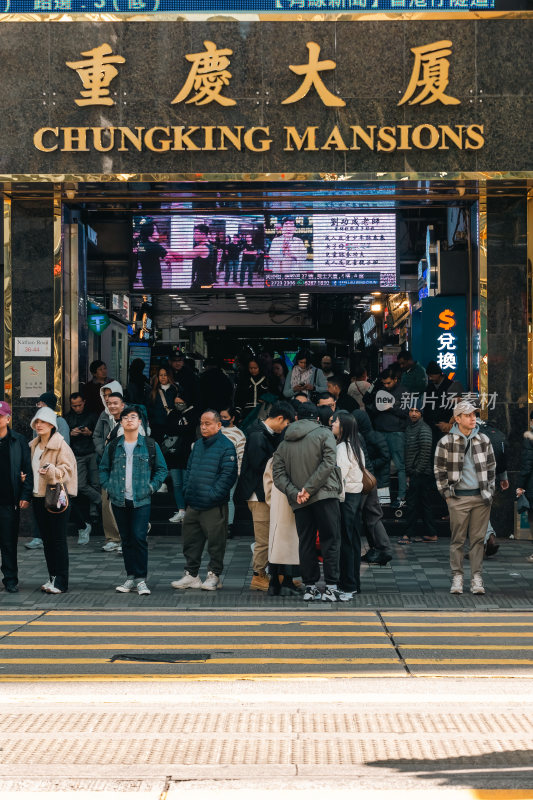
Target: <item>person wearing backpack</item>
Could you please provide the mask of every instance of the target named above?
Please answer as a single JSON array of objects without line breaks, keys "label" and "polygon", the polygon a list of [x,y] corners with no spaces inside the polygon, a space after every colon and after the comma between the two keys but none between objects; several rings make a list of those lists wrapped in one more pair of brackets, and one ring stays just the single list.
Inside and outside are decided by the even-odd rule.
[{"label": "person wearing backpack", "polygon": [[[507,472],[507,440],[505,434],[496,427],[490,420],[486,421],[478,419],[480,431],[488,437],[492,445],[496,461],[496,481],[502,491],[506,491],[509,487],[509,482]],[[486,558],[496,554],[499,550],[499,546],[496,541],[496,533],[489,519],[484,541],[484,554]]]},{"label": "person wearing backpack", "polygon": [[137,591],[139,595],[147,595],[151,593],[146,583],[148,564],[147,535],[151,509],[151,497],[160,487],[167,474],[167,468],[161,450],[154,440],[140,433],[141,415],[138,406],[126,406],[121,413],[120,420],[124,435],[113,439],[105,448],[99,467],[101,485],[108,492],[122,542],[122,550],[127,576],[123,584],[116,587],[116,591],[122,593]]}]

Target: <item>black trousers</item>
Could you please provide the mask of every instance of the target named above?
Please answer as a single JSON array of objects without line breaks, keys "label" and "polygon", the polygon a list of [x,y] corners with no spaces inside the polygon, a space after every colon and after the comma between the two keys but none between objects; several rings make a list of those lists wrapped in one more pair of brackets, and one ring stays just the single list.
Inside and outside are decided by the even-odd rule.
[{"label": "black trousers", "polygon": [[340,503],[341,517],[340,577],[339,582],[339,588],[346,592],[360,591],[361,540],[361,526],[359,510],[363,494],[346,493],[344,502]]},{"label": "black trousers", "polygon": [[3,582],[5,586],[16,586],[18,582],[17,545],[19,526],[19,509],[13,505],[0,505],[0,544],[1,566],[3,577]]},{"label": "black trousers", "polygon": [[324,577],[327,585],[337,584],[339,577],[340,541],[341,522],[340,505],[338,499],[331,498],[317,501],[302,508],[295,509],[294,513],[299,542],[299,553],[302,579],[305,585],[313,585],[320,579],[320,569],[316,547],[316,533],[319,532],[321,550],[323,558]]},{"label": "black trousers", "polygon": [[405,514],[406,532],[409,535],[414,534],[416,527],[416,523],[419,518],[423,520],[424,528],[423,534],[427,536],[433,537],[438,535],[435,525],[430,501],[434,492],[435,482],[433,476],[429,475],[419,475],[415,474],[410,476],[409,481],[409,485],[406,496],[406,510]]},{"label": "black trousers", "polygon": [[392,553],[390,540],[383,523],[383,512],[378,497],[377,489],[375,488],[368,494],[363,496],[362,501],[362,518],[367,539],[370,547],[385,552],[387,555]]},{"label": "black trousers", "polygon": [[34,497],[32,504],[39,535],[43,542],[44,552],[50,580],[55,577],[55,586],[62,591],[68,591],[69,555],[67,541],[67,528],[69,513],[69,508],[61,514],[54,514],[47,511],[44,504],[44,497]]}]

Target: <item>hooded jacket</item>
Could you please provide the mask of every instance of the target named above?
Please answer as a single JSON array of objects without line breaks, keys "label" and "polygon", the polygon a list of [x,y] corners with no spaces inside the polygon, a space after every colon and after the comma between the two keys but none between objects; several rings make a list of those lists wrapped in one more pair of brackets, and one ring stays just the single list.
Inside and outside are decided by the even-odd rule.
[{"label": "hooded jacket", "polygon": [[[279,446],[274,455],[272,472],[275,486],[286,495],[292,508],[295,510],[324,499],[339,499],[343,493],[342,475],[337,463],[336,441],[331,431],[314,420],[304,419],[293,423],[287,428],[283,442]],[[297,501],[297,495],[304,487],[311,496],[305,504],[299,505]]]},{"label": "hooded jacket", "polygon": [[111,381],[100,388],[100,396],[104,405],[104,411],[100,414],[93,433],[93,441],[97,455],[101,458],[103,453],[108,435],[118,423],[110,413],[104,400],[103,389],[111,389],[112,393],[118,393],[123,394],[123,390],[121,384],[117,381]]},{"label": "hooded jacket", "polygon": [[487,503],[491,501],[495,490],[496,462],[492,446],[488,437],[480,432],[477,425],[468,439],[459,430],[455,423],[450,432],[440,439],[437,445],[434,462],[434,471],[439,493],[446,499],[456,496],[455,491],[462,478],[467,444],[470,440],[470,455],[473,461],[478,485],[481,496]]},{"label": "hooded jacket", "polygon": [[[40,459],[42,465],[47,463],[50,465],[45,475],[34,474],[34,481],[33,492],[34,496],[44,497],[47,485],[53,485],[59,482],[64,483],[68,496],[76,496],[78,491],[77,480],[77,466],[75,457],[71,449],[60,433],[55,432],[50,438]],[[32,459],[36,448],[42,442],[39,435],[30,442],[31,455]],[[32,420],[32,429],[34,426],[34,420]]]}]

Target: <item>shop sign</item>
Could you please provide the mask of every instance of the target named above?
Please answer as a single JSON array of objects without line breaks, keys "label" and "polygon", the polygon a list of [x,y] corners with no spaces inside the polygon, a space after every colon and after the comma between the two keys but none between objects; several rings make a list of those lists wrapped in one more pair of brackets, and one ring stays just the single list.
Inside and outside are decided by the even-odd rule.
[{"label": "shop sign", "polygon": [[422,299],[422,346],[424,355],[422,361],[424,365],[431,361],[435,361],[446,376],[459,381],[466,387],[467,381],[466,363],[467,349],[466,320],[466,301],[464,297],[457,296],[447,297],[440,296]]},{"label": "shop sign", "polygon": [[46,361],[20,361],[20,368],[21,389],[20,394],[21,398],[28,397],[38,397],[46,391]]},{"label": "shop sign", "polygon": [[[338,64],[315,40],[305,42],[307,60],[294,63],[289,53],[280,55],[288,82],[266,104],[288,107],[287,124],[276,130],[269,125],[169,125],[164,123],[149,125],[113,125],[112,120],[105,126],[49,126],[37,128],[33,136],[34,147],[43,153],[64,152],[136,152],[226,151],[230,149],[263,153],[271,149],[273,142],[281,142],[285,152],[354,151],[368,150],[385,153],[416,150],[479,150],[485,145],[485,127],[474,119],[460,123],[439,124],[424,120],[423,108],[435,104],[453,109],[461,105],[461,100],[454,94],[450,79],[453,74],[453,43],[451,38],[420,42],[404,55],[409,57],[410,73],[397,104],[399,118],[404,119],[403,107],[417,107],[416,117],[411,124],[380,124],[358,125],[352,124],[323,127],[319,125],[291,125],[290,112],[308,98],[318,98],[325,108],[335,109],[344,108],[357,115],[357,100],[345,100],[333,91],[338,67],[340,71],[350,70],[353,92],[357,86],[358,76],[351,63]],[[170,112],[173,105],[179,112],[188,108],[238,108],[239,102],[232,89],[234,72],[246,67],[235,58],[233,49],[225,45],[221,31],[216,42],[205,39],[201,50],[177,53],[177,58],[186,63],[188,72],[184,81],[169,81],[170,91],[153,97],[154,107],[160,102]],[[71,98],[72,105],[81,108],[111,108],[117,105],[117,84],[123,78],[130,78],[135,74],[137,54],[123,56],[121,45],[102,40],[97,46],[74,54],[62,62],[60,74],[52,77],[64,83],[71,69],[79,77],[79,93]],[[287,86],[293,86],[294,90],[287,94]]]},{"label": "shop sign", "polygon": [[36,337],[15,337],[15,356],[23,357],[24,356],[37,357],[35,356],[47,357],[51,357],[51,338],[49,337],[40,338]]},{"label": "shop sign", "polygon": [[93,313],[88,315],[87,322],[89,329],[95,333],[95,334],[100,335],[110,324],[110,320],[109,316],[105,313],[101,312],[102,313]]}]

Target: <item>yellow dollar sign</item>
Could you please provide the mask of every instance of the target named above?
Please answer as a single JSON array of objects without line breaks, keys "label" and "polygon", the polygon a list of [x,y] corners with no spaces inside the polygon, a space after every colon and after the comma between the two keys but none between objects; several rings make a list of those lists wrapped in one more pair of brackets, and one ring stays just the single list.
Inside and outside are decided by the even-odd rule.
[{"label": "yellow dollar sign", "polygon": [[449,309],[444,309],[439,315],[439,327],[449,331],[456,323],[455,319],[454,312]]}]

